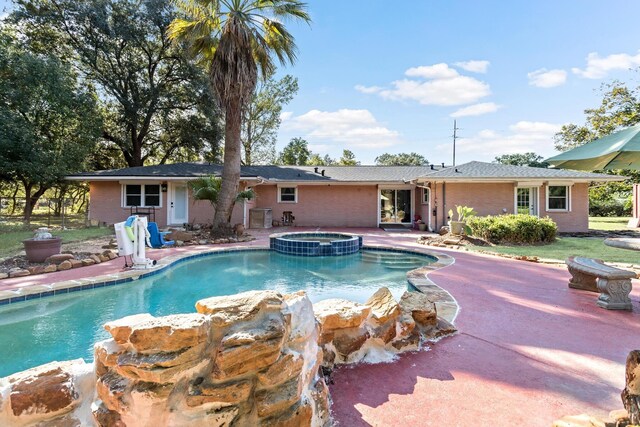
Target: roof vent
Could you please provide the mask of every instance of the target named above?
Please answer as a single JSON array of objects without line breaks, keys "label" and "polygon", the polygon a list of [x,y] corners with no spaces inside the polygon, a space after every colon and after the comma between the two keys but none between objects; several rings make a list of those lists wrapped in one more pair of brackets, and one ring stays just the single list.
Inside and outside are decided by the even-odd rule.
[{"label": "roof vent", "polygon": [[299,178],[301,176],[299,172],[297,175]]},{"label": "roof vent", "polygon": [[321,175],[324,176],[325,176],[325,172],[324,168],[321,172]]},{"label": "roof vent", "polygon": [[455,169],[455,172],[458,173],[459,173],[459,171],[456,167]]},{"label": "roof vent", "polygon": [[443,169],[445,167],[445,163],[443,162],[441,164]]},{"label": "roof vent", "polygon": [[432,163],[430,166],[431,171],[432,170],[434,170],[434,166]]},{"label": "roof vent", "polygon": [[318,173],[318,167],[314,167],[314,172],[317,173]]}]

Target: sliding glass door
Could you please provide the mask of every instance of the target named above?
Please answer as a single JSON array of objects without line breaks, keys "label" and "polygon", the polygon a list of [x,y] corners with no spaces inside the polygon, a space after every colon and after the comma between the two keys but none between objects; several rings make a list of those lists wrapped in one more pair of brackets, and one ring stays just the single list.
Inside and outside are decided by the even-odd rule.
[{"label": "sliding glass door", "polygon": [[412,191],[409,189],[380,189],[380,223],[412,223]]}]

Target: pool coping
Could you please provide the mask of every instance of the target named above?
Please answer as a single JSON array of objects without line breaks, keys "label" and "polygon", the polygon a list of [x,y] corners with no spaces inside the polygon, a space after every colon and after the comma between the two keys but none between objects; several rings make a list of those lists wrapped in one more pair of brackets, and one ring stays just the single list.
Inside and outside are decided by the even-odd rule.
[{"label": "pool coping", "polygon": [[[156,275],[184,262],[213,255],[240,252],[273,251],[269,246],[238,246],[231,248],[213,248],[197,253],[171,255],[160,259],[154,267],[144,270],[129,270],[100,276],[55,282],[47,285],[29,285],[12,290],[0,291],[0,307],[6,305],[86,290],[95,289],[128,283]],[[445,319],[453,324],[459,310],[457,302],[450,293],[437,285],[427,276],[431,272],[448,266],[456,262],[453,257],[439,252],[402,249],[387,245],[379,245],[371,244],[361,246],[363,251],[374,250],[425,256],[429,256],[437,260],[433,263],[411,270],[406,273],[407,280],[412,287],[428,296],[436,305],[438,313],[442,312]]]}]

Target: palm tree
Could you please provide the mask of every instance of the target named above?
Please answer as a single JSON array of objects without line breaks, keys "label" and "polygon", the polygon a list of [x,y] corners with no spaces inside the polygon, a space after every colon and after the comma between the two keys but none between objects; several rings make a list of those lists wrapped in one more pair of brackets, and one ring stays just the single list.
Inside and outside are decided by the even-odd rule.
[{"label": "palm tree", "polygon": [[209,68],[209,77],[213,92],[225,113],[225,139],[222,181],[214,218],[214,228],[229,228],[233,208],[238,191],[241,168],[241,126],[242,110],[250,100],[256,86],[259,75],[268,76],[275,71],[275,57],[281,64],[294,63],[296,58],[296,47],[294,39],[281,22],[290,19],[311,22],[304,3],[297,0],[175,0],[180,16],[169,25],[169,38],[175,42],[185,45],[189,53]]},{"label": "palm tree", "polygon": [[[193,198],[196,200],[206,200],[210,202],[212,206],[216,209],[219,202],[220,194],[222,185],[222,181],[219,177],[211,176],[201,177],[191,181],[189,181],[189,185],[193,193]],[[234,198],[234,203],[244,201],[255,199],[255,193],[251,188],[237,193]]]}]

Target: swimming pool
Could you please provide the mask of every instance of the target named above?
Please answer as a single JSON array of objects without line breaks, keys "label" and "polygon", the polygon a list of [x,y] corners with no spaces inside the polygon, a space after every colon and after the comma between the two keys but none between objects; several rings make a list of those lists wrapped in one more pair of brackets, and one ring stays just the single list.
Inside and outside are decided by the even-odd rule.
[{"label": "swimming pool", "polygon": [[305,290],[313,302],[331,298],[343,298],[363,303],[380,287],[387,286],[397,299],[407,288],[406,271],[437,261],[433,257],[398,252],[365,250],[355,254],[336,257],[301,257],[281,254],[271,250],[247,251],[247,252],[220,253],[184,262],[161,274],[115,286],[60,295],[0,307],[0,377],[54,360],[68,360],[82,356],[87,360],[93,360],[93,343],[111,337],[101,326],[106,322],[137,313],[149,313],[159,316],[178,313],[193,312],[196,301],[206,297],[232,294],[249,290],[273,289],[283,293]]}]

